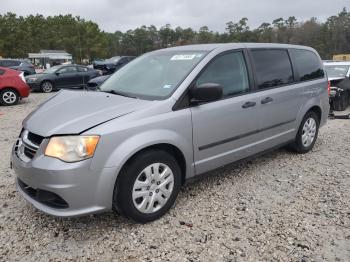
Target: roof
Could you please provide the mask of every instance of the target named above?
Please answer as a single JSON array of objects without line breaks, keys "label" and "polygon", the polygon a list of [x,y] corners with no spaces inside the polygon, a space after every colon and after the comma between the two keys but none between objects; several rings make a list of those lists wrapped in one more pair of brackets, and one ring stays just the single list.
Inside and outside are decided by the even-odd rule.
[{"label": "roof", "polygon": [[250,48],[296,48],[301,49],[314,50],[313,48],[305,46],[297,45],[286,44],[270,43],[216,43],[212,44],[205,44],[187,45],[172,47],[164,49],[158,50],[161,51],[207,51],[211,51],[215,49],[229,49]]},{"label": "roof", "polygon": [[72,55],[62,50],[40,50],[40,53],[29,53],[28,56],[30,58],[41,58],[58,59],[65,59],[70,60],[72,59]]},{"label": "roof", "polygon": [[350,61],[328,61],[324,62],[324,65],[339,65],[344,66],[342,65],[347,66],[348,66],[350,65]]},{"label": "roof", "polygon": [[65,54],[69,54],[64,50],[40,50],[40,53],[54,53]]}]

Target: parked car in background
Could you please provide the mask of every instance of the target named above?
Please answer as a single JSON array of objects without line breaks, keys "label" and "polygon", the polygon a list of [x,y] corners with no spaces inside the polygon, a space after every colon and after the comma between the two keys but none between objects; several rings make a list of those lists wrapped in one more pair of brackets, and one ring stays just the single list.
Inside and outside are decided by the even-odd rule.
[{"label": "parked car in background", "polygon": [[330,81],[331,95],[331,109],[338,111],[342,111],[346,109],[350,104],[350,61],[326,61],[324,63],[325,69],[327,73],[328,79]]},{"label": "parked car in background", "polygon": [[58,89],[65,88],[81,88],[86,87],[89,80],[100,75],[99,71],[85,66],[77,65],[59,65],[50,68],[39,74],[31,75],[26,77],[26,83],[30,86],[32,90],[36,90],[48,93]]},{"label": "parked car in background", "polygon": [[93,62],[93,68],[96,69],[101,70],[103,74],[104,75],[111,74],[115,72],[125,65],[131,61],[136,57],[134,56],[116,56],[102,61],[98,60]]},{"label": "parked car in background", "polygon": [[227,44],[190,45],[159,50],[145,54],[112,75],[100,88],[100,92],[81,92],[63,91],[39,107],[24,120],[22,129],[12,151],[11,162],[16,173],[17,188],[24,197],[38,209],[56,216],[76,216],[114,209],[139,222],[144,223],[157,219],[168,211],[174,203],[182,185],[188,179],[231,163],[274,148],[289,145],[298,153],[306,153],[312,150],[317,139],[319,128],[326,123],[329,111],[328,83],[320,57],[314,49],[296,45],[237,43]]},{"label": "parked car in background", "polygon": [[3,67],[0,67],[0,104],[5,106],[9,106],[14,105],[18,103],[20,99],[24,98],[29,96],[30,92],[30,88],[28,86],[25,82],[24,73],[19,71]]},{"label": "parked car in background", "polygon": [[90,90],[96,90],[112,75],[104,75],[102,76],[96,77],[90,80],[87,85]]},{"label": "parked car in background", "polygon": [[21,71],[24,73],[24,76],[31,75],[36,73],[35,70],[34,66],[29,62],[24,60],[8,59],[0,59],[0,67],[5,67]]}]

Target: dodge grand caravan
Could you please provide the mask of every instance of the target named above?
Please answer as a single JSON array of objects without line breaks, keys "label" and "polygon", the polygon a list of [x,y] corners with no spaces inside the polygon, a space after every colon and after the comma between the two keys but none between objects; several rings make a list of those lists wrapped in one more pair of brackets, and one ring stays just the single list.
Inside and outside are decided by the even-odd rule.
[{"label": "dodge grand caravan", "polygon": [[240,44],[236,43],[183,46],[154,51],[137,58],[114,74],[96,91],[61,91],[39,107],[23,121],[23,128],[13,148],[11,162],[17,176],[16,180],[18,191],[38,209],[55,216],[77,216],[114,209],[139,222],[147,222],[159,218],[173,205],[181,186],[187,179],[267,150],[284,145],[290,145],[297,153],[306,153],[312,149],[317,138],[319,127],[326,123],[329,108],[327,79],[319,56],[314,49],[301,46],[274,44]]}]

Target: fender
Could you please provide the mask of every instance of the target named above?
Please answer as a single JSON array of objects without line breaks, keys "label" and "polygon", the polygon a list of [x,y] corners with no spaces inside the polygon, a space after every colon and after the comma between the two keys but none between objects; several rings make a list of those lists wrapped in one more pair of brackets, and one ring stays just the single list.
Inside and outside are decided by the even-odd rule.
[{"label": "fender", "polygon": [[[322,118],[323,118],[324,114],[326,113],[322,111],[322,106],[321,99],[318,97],[313,97],[307,100],[307,101],[300,109],[297,116],[296,121],[298,129],[296,130],[298,131],[300,125],[305,115],[311,108],[316,106],[320,109]],[[320,121],[322,120],[321,118]]]},{"label": "fender", "polygon": [[129,138],[121,143],[112,153],[105,163],[105,167],[115,167],[117,162],[118,170],[135,154],[143,149],[154,145],[161,144],[169,144],[178,148],[182,153],[186,162],[186,178],[192,177],[195,174],[194,169],[193,160],[192,143],[173,131],[165,129],[155,129],[139,133]]}]

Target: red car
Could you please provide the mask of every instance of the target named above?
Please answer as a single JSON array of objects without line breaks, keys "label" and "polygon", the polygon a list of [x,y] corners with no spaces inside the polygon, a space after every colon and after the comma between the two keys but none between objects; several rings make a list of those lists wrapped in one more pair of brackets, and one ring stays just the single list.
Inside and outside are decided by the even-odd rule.
[{"label": "red car", "polygon": [[18,71],[8,68],[0,67],[0,105],[8,106],[17,104],[19,101],[21,99],[29,96],[30,92],[30,87],[26,84],[23,72]]}]

